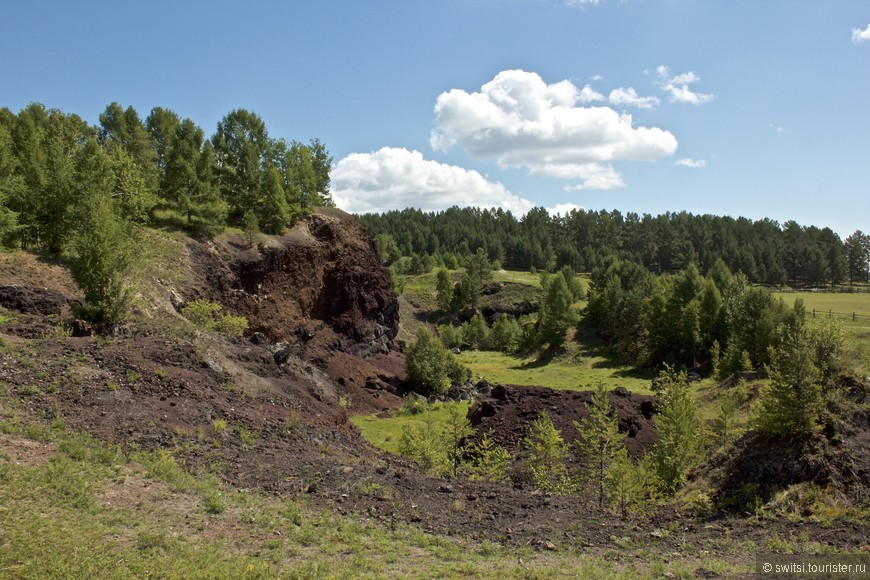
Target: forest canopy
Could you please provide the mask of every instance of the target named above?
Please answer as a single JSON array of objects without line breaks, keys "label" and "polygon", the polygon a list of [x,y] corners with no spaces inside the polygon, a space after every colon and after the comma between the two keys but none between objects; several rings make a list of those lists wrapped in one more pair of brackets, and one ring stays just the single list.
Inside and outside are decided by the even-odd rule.
[{"label": "forest canopy", "polygon": [[409,263],[425,264],[428,258],[439,258],[445,264],[460,263],[482,249],[491,260],[508,269],[553,271],[567,265],[580,272],[591,272],[615,259],[634,262],[654,274],[677,273],[693,263],[705,274],[721,259],[731,272],[742,272],[750,283],[770,285],[816,286],[867,281],[870,237],[858,230],[844,241],[828,227],[803,226],[791,220],[781,224],[769,219],[753,221],[743,217],[699,215],[684,212],[656,215],[575,209],[564,215],[551,216],[544,208],[534,208],[520,218],[503,209],[451,208],[441,212],[424,212],[414,209],[358,216],[384,253],[388,263],[404,256],[418,259]]}]

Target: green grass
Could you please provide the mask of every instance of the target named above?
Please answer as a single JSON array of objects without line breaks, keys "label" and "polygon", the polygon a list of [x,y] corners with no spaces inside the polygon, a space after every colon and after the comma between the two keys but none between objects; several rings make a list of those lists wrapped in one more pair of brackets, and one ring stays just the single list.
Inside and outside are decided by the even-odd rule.
[{"label": "green grass", "polygon": [[522,385],[537,385],[566,390],[589,390],[601,380],[610,390],[620,386],[637,393],[649,393],[650,382],[654,377],[653,373],[638,371],[630,367],[620,365],[609,359],[599,356],[567,355],[547,361],[541,361],[533,357],[523,357],[488,351],[466,351],[457,356],[460,363],[470,368],[474,374],[495,383]]},{"label": "green grass", "polygon": [[351,418],[352,423],[357,427],[368,441],[380,449],[397,454],[399,442],[404,426],[424,426],[428,420],[440,424],[446,424],[448,419],[450,406],[459,406],[463,416],[468,412],[469,402],[438,402],[427,406],[423,412],[415,415],[395,415],[387,417],[380,417],[372,415],[360,415]]},{"label": "green grass", "polygon": [[[841,293],[819,292],[787,292],[773,294],[778,298],[783,298],[788,305],[792,305],[797,298],[803,299],[808,318],[813,316],[814,308],[816,317],[828,317],[830,312],[836,318],[842,321],[846,330],[859,330],[870,331],[870,293]],[[856,321],[851,319],[853,312],[856,316]]]}]

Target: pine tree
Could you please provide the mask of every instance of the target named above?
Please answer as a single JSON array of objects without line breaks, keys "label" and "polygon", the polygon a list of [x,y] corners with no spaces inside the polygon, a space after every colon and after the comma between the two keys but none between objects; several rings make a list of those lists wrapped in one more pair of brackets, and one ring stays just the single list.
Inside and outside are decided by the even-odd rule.
[{"label": "pine tree", "polygon": [[84,315],[93,321],[100,322],[117,323],[126,317],[132,295],[128,280],[137,258],[136,243],[130,225],[116,216],[111,198],[104,194],[95,194],[86,200],[72,245],[71,271],[74,279],[84,293],[85,299]]},{"label": "pine tree", "polygon": [[261,202],[257,206],[258,220],[263,231],[270,234],[282,234],[290,221],[290,212],[281,183],[280,175],[274,167],[270,167],[265,174],[262,190]]},{"label": "pine tree", "polygon": [[824,407],[820,382],[821,374],[815,363],[813,350],[804,325],[783,325],[778,349],[771,349],[771,363],[767,368],[771,383],[764,388],[755,410],[754,425],[762,433],[770,437],[813,433],[819,429],[818,421]]},{"label": "pine tree", "polygon": [[599,382],[592,396],[591,405],[587,406],[589,416],[579,421],[573,421],[580,437],[575,442],[581,459],[586,465],[589,470],[589,478],[597,489],[599,508],[604,508],[607,492],[607,477],[616,456],[624,447],[624,437],[619,433],[618,420],[613,411],[609,402],[608,391],[603,382]]},{"label": "pine tree", "polygon": [[454,286],[452,278],[446,268],[440,268],[436,277],[436,297],[439,309],[443,312],[449,311],[454,298]]},{"label": "pine tree", "polygon": [[655,469],[663,489],[667,493],[673,493],[683,484],[690,469],[694,467],[701,458],[703,426],[697,411],[697,406],[690,392],[685,373],[676,373],[667,365],[659,376],[662,389],[663,409],[655,417],[655,423],[658,440],[652,452]]},{"label": "pine tree", "polygon": [[524,441],[524,447],[526,451],[526,466],[538,489],[557,493],[571,493],[574,489],[574,484],[569,476],[565,462],[569,451],[568,447],[559,431],[555,426],[546,411],[542,411],[531,427],[528,435]]},{"label": "pine tree", "polygon": [[553,348],[558,348],[564,345],[567,331],[576,321],[576,314],[573,309],[573,297],[562,275],[548,276],[544,289],[545,297],[539,313],[538,336],[538,342],[542,345],[546,344]]}]

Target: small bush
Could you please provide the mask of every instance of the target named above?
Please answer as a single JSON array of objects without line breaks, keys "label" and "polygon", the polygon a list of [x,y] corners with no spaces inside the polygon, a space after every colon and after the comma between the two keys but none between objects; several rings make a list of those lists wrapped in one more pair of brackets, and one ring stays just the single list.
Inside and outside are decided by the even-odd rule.
[{"label": "small bush", "polygon": [[232,315],[222,315],[222,305],[203,299],[199,299],[190,302],[183,308],[183,313],[188,320],[200,329],[207,331],[215,331],[225,335],[241,336],[248,327],[248,321],[245,317]]}]

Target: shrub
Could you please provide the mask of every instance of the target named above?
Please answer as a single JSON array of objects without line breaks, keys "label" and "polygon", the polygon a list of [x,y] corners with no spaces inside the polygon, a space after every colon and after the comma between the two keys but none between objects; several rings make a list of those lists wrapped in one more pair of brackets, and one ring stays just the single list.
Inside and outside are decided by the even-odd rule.
[{"label": "shrub", "polygon": [[456,372],[456,365],[455,358],[426,327],[421,327],[418,331],[416,340],[406,349],[406,370],[409,378],[422,386],[425,394],[439,394],[445,391],[450,383],[450,375]]},{"label": "shrub", "polygon": [[220,304],[203,299],[199,299],[190,302],[184,308],[183,313],[188,320],[200,329],[208,331],[215,331],[225,335],[241,336],[248,327],[248,322],[245,317],[232,315],[222,315],[222,308]]}]

